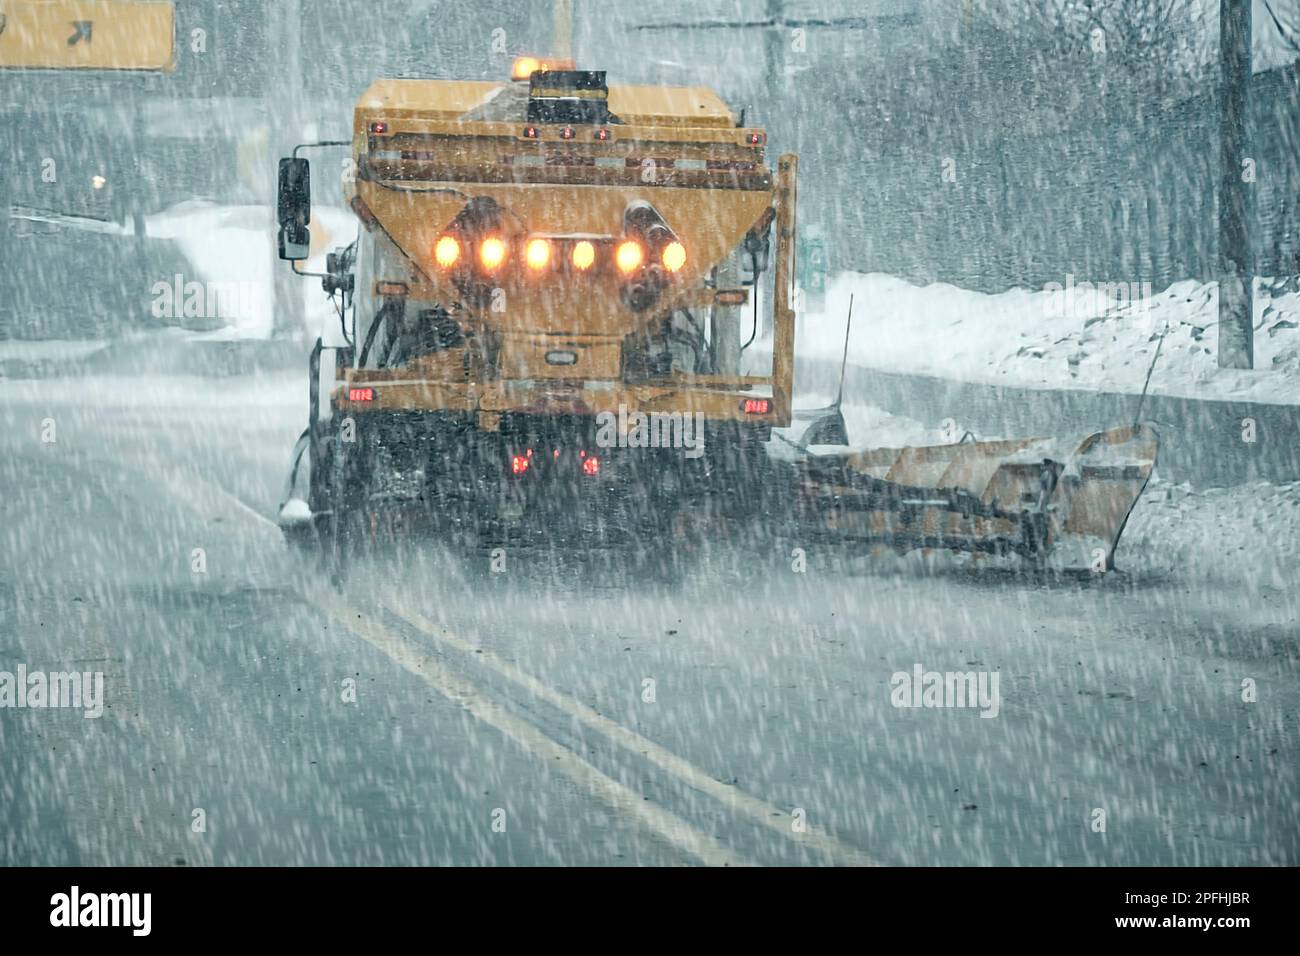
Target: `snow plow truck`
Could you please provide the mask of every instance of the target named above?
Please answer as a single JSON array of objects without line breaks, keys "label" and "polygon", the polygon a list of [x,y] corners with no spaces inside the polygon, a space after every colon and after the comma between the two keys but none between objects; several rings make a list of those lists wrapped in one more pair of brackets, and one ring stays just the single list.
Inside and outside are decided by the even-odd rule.
[{"label": "snow plow truck", "polygon": [[501,82],[381,79],[356,103],[351,143],[305,143],[279,165],[279,253],[297,272],[310,244],[312,191],[306,149],[350,146],[342,197],[360,222],[356,241],[331,253],[318,277],[336,305],[339,323],[318,338],[310,360],[310,420],[294,451],[279,515],[287,537],[319,546],[342,575],[350,553],[392,530],[420,525],[451,541],[484,546],[527,538],[567,545],[626,540],[649,548],[732,537],[760,527],[799,546],[827,542],[906,552],[918,549],[1016,557],[1032,565],[1111,569],[1119,535],[1155,464],[1157,437],[1147,425],[1122,426],[1069,443],[1039,438],[855,451],[838,405],[806,411],[793,408],[796,328],[794,297],[797,158],[786,153],[769,162],[766,132],[746,124],[704,87],[608,85],[605,72],[523,57]]}]

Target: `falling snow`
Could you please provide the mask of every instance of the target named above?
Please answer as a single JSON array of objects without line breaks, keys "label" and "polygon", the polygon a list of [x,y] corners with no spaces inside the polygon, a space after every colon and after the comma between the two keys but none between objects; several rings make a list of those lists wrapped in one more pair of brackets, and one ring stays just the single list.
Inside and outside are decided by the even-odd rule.
[{"label": "falling snow", "polygon": [[[1253,368],[1227,367],[1220,350],[1219,6],[1215,0],[669,0],[661,3],[392,0],[176,0],[170,65],[154,61],[148,25],[115,42],[109,23],[39,53],[17,5],[0,33],[0,865],[825,865],[1298,865],[1300,860],[1300,0],[1255,0],[1244,175],[1251,200]],[[424,418],[374,455],[362,494],[345,459],[311,458],[310,355],[321,339],[327,445],[346,415],[328,407],[334,347],[358,350],[383,307],[376,280],[410,282],[423,266],[391,257],[348,207],[359,173],[348,146],[311,148],[311,238],[297,276],[277,256],[277,160],[301,143],[351,141],[357,101],[377,78],[506,84],[515,56],[561,53],[554,9],[568,7],[577,69],[606,71],[611,104],[631,85],[712,89],[729,112],[719,129],[764,131],[767,169],[798,154],[793,417],[734,456],[711,421],[702,448],[668,441],[565,444],[554,430],[509,450],[488,479],[469,464],[497,427],[471,414],[452,432]],[[855,495],[816,464],[836,460],[924,527],[971,518],[953,487],[980,469],[969,442],[1030,440],[987,466],[1033,471],[1050,455],[1069,482],[1131,482],[1108,539],[1083,535],[1082,568],[1023,555],[853,540],[800,518],[806,498]],[[784,356],[774,313],[780,220],[742,307],[700,306],[643,356],[648,321],[608,339],[616,371],[546,389],[576,345],[555,339],[514,377],[541,408],[593,383],[626,405],[662,384],[720,370],[770,378]],[[484,384],[474,330],[438,305],[385,324],[359,386],[376,403],[407,380]],[[655,173],[706,178],[674,229],[683,236],[725,234],[718,178],[751,175],[740,162],[719,171],[695,159]],[[591,184],[551,202],[556,249],[612,233],[575,222],[605,201]],[[488,296],[478,331],[572,332],[545,304],[519,319]],[[1046,504],[1011,485],[974,496],[977,504],[1064,522],[1065,491]],[[1088,458],[1079,439],[1142,421],[1160,437],[1154,464],[1139,439]],[[476,100],[469,109],[524,128],[527,82]],[[747,221],[697,282],[742,287],[754,263],[734,251]],[[650,199],[676,191],[621,155],[590,174],[626,177]],[[320,276],[347,250],[358,286],[347,298],[325,295]],[[703,505],[682,476],[695,463],[721,482]],[[509,176],[568,175],[583,165],[519,161]],[[572,461],[569,481],[531,497],[515,491]],[[778,391],[761,384],[727,397],[761,402],[745,414],[768,415]],[[848,445],[813,435],[829,409],[842,415]],[[629,459],[672,466],[613,485]],[[608,514],[585,499],[584,480],[612,490]],[[490,485],[491,533],[473,499]],[[132,69],[86,68],[98,51]],[[709,238],[686,243],[686,272]],[[950,686],[926,699],[925,674]],[[458,349],[447,368],[418,363]]]}]

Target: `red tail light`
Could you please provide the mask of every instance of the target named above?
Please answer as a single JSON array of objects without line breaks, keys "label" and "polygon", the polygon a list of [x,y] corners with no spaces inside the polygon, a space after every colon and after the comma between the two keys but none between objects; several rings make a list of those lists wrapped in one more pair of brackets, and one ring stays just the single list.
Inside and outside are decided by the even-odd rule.
[{"label": "red tail light", "polygon": [[600,459],[595,456],[590,456],[582,458],[582,469],[585,475],[594,476],[598,474],[600,469]]},{"label": "red tail light", "polygon": [[526,472],[530,465],[529,455],[512,455],[511,464],[511,473],[515,475],[520,475]]},{"label": "red tail light", "polygon": [[771,403],[769,399],[764,398],[760,399],[745,399],[742,406],[744,414],[768,414],[771,407]]},{"label": "red tail light", "polygon": [[382,297],[405,297],[409,291],[408,285],[404,282],[388,280],[380,280],[375,283],[375,294]]},{"label": "red tail light", "polygon": [[359,388],[350,388],[348,397],[350,402],[369,402],[374,400],[374,389],[369,387]]}]

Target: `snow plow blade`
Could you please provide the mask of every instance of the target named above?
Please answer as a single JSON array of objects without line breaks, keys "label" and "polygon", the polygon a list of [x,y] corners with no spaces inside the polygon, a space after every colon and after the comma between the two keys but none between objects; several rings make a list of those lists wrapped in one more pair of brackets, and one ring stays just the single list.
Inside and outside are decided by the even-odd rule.
[{"label": "snow plow blade", "polygon": [[1043,568],[1113,570],[1116,547],[1134,505],[1147,484],[1156,461],[1159,437],[1149,425],[1132,425],[1093,434],[1072,446],[1047,437],[809,455],[801,461],[800,525],[826,539],[890,547],[900,553],[918,549],[945,550],[976,554],[1017,555]]}]

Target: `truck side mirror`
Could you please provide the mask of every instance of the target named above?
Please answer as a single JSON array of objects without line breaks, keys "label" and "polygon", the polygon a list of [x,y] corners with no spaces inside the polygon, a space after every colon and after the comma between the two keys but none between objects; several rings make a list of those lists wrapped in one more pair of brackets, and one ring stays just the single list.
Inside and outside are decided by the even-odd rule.
[{"label": "truck side mirror", "polygon": [[278,239],[278,252],[281,259],[300,262],[308,257],[310,241],[310,231],[308,226],[311,216],[310,172],[308,160],[300,158],[280,158],[278,173],[277,216],[279,226]]}]

